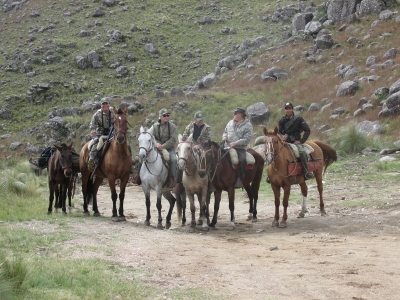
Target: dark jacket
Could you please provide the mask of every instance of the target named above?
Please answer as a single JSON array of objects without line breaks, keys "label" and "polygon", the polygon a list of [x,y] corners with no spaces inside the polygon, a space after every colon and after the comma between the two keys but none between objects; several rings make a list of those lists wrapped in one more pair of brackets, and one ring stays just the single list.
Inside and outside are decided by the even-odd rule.
[{"label": "dark jacket", "polygon": [[[285,124],[290,120],[286,115],[282,117],[279,121],[278,126],[279,124],[279,132],[282,136],[283,135],[287,134],[289,137],[286,142],[293,143],[295,139],[296,140],[299,140],[302,144],[306,142],[310,134],[310,129],[308,125],[305,120],[301,116],[293,114],[292,118],[295,118],[294,122],[285,131]],[[291,138],[292,137],[294,137],[294,140]]]}]

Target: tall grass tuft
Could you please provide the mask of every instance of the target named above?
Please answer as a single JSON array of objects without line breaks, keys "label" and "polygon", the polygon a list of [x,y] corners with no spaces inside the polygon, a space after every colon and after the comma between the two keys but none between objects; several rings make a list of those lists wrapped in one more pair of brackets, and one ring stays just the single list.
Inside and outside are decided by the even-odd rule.
[{"label": "tall grass tuft", "polygon": [[358,153],[362,151],[366,147],[367,143],[367,137],[362,132],[358,131],[355,124],[350,125],[345,127],[340,128],[337,132],[333,133],[329,138],[329,143],[335,148],[339,155],[345,155]]},{"label": "tall grass tuft", "polygon": [[10,259],[6,259],[4,254],[0,252],[0,299],[14,299],[15,295],[20,293],[28,277],[28,269],[26,265],[23,261],[21,257],[13,257]]}]

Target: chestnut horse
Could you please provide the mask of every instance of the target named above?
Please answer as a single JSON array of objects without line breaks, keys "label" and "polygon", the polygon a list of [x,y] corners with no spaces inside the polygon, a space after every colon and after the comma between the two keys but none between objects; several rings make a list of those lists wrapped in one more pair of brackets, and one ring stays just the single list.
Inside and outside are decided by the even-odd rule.
[{"label": "chestnut horse", "polygon": [[[291,187],[290,185],[299,184],[302,195],[302,208],[299,217],[304,217],[306,210],[306,205],[308,189],[302,171],[297,175],[292,175],[293,171],[289,174],[288,162],[297,161],[289,148],[290,147],[287,143],[283,141],[278,133],[276,126],[275,129],[269,131],[265,128],[263,129],[264,135],[264,149],[266,161],[269,165],[267,170],[272,189],[274,193],[275,201],[275,213],[272,225],[283,228],[287,226],[287,210]],[[316,181],[319,194],[320,204],[320,211],[321,215],[325,215],[323,196],[323,188],[322,179],[323,175],[326,171],[327,167],[337,160],[337,153],[332,147],[325,143],[315,140],[305,142],[315,150],[311,154],[313,159],[309,163],[310,169],[313,173]],[[284,208],[282,219],[279,224],[280,189],[283,188],[284,194],[282,203]],[[302,166],[298,161],[297,165]],[[317,166],[314,169],[313,165]]]},{"label": "chestnut horse", "polygon": [[[95,169],[94,174],[95,176],[94,183],[92,178],[93,172],[88,169],[87,163],[90,151],[89,147],[90,141],[85,144],[80,153],[80,168],[82,176],[82,190],[84,201],[83,207],[85,216],[89,214],[88,208],[88,204],[91,197],[93,202],[92,207],[94,212],[94,216],[100,216],[97,204],[97,192],[104,178],[108,178],[108,182],[111,192],[111,198],[113,203],[112,216],[112,221],[126,221],[124,214],[123,204],[125,196],[125,191],[129,178],[132,162],[131,154],[129,150],[127,137],[128,123],[126,115],[128,108],[116,110],[114,107],[114,111],[113,132],[110,140],[108,149],[102,158],[99,166]],[[118,197],[116,190],[116,180],[120,179],[119,209],[117,214],[116,202]],[[105,142],[103,148],[107,146]]]},{"label": "chestnut horse", "polygon": [[[71,149],[73,143],[71,142],[68,146],[64,143],[58,145],[54,145],[57,150],[54,152],[49,160],[47,168],[48,175],[49,193],[49,201],[48,214],[52,214],[52,207],[54,199],[54,194],[56,194],[58,204],[56,206],[62,208],[62,213],[66,215],[66,206],[67,188],[71,185],[73,178],[73,173],[72,156]],[[69,203],[71,207],[71,199]]]},{"label": "chestnut horse", "polygon": [[[229,230],[235,229],[234,205],[235,195],[234,185],[238,175],[238,171],[232,167],[232,163],[228,152],[222,148],[215,142],[209,142],[207,146],[205,157],[209,175],[210,181],[215,189],[214,194],[215,199],[214,206],[214,213],[210,227],[215,227],[217,220],[222,191],[227,191],[229,200],[229,207],[231,215]],[[262,156],[254,150],[250,148],[246,150],[256,159],[254,165],[249,169],[246,168],[244,179],[242,181],[243,186],[247,193],[250,203],[254,203],[254,207],[249,210],[253,212],[253,220],[256,221],[256,206],[258,198],[258,194],[264,166],[264,160]]]}]

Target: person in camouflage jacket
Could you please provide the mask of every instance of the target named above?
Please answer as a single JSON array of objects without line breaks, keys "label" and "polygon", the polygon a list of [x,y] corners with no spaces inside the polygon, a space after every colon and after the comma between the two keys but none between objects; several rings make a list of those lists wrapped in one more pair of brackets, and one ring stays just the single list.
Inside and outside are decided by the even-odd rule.
[{"label": "person in camouflage jacket", "polygon": [[109,135],[110,130],[112,123],[114,119],[114,114],[110,106],[110,101],[109,97],[101,98],[101,107],[93,116],[90,123],[89,127],[93,140],[92,146],[91,146],[89,158],[88,163],[89,169],[93,169],[95,163],[95,159],[98,152],[97,147],[99,140],[100,136]]},{"label": "person in camouflage jacket", "polygon": [[192,135],[192,139],[194,144],[195,144],[194,149],[196,150],[200,148],[203,143],[206,143],[212,140],[211,129],[211,128],[208,124],[204,123],[204,116],[203,112],[199,111],[197,111],[194,115],[194,122],[191,122],[185,129],[183,134],[183,138],[186,139],[191,135]]}]

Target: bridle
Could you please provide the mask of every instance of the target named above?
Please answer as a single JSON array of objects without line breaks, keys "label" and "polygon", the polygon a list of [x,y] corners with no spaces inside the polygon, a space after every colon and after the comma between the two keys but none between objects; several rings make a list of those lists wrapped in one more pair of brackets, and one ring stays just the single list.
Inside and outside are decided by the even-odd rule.
[{"label": "bridle", "polygon": [[[264,151],[266,163],[269,165],[271,164],[276,172],[280,175],[284,177],[288,177],[292,175],[292,174],[285,175],[279,172],[275,165],[275,161],[278,156],[281,156],[281,152],[284,147],[288,147],[286,143],[282,142],[280,148],[276,152],[275,154],[275,149],[273,143],[273,139],[275,138],[279,140],[279,138],[275,136],[266,135],[264,139]],[[268,158],[271,157],[271,159]]]},{"label": "bridle", "polygon": [[[187,158],[181,157],[180,158],[178,153],[178,161],[183,159],[185,166],[185,170],[186,175],[190,176],[194,176],[194,174],[189,174],[187,171],[187,165],[189,161],[193,158],[195,163],[197,167],[197,172],[205,172],[206,170],[205,153],[208,151],[200,150],[200,149],[196,152],[197,151],[193,149],[193,142],[187,141],[182,141],[178,144],[189,144],[190,146],[190,150],[189,154]],[[195,156],[197,152],[198,156]],[[202,168],[202,165],[204,165],[204,168]]]},{"label": "bridle", "polygon": [[[210,168],[206,168],[206,163],[205,165],[205,169],[209,174],[209,181],[211,182],[214,178],[215,177],[218,165],[220,164],[222,160],[228,153],[228,151],[226,151],[222,156],[222,152],[221,148],[218,148],[218,158],[215,166],[214,171],[211,171],[211,163],[209,167]],[[211,151],[212,158],[214,159],[214,152],[211,148],[216,146],[210,146],[212,147],[208,150],[204,151],[203,157],[204,155],[204,160],[205,160],[206,153]],[[212,172],[212,176],[211,174]]]},{"label": "bridle", "polygon": [[[144,147],[139,147],[139,153],[142,148],[145,151],[144,164],[146,167],[149,173],[155,176],[159,176],[162,172],[162,168],[158,175],[153,174],[150,170],[148,166],[148,164],[150,164],[156,162],[160,153],[160,152],[156,150],[156,148],[154,144],[154,138],[152,134],[147,132],[143,132],[140,134],[146,134],[150,135],[150,141],[149,146],[148,148]],[[154,150],[155,151],[157,156],[155,157],[154,161],[148,161],[148,159],[147,159],[150,152]],[[163,165],[164,167],[164,164]]]}]

